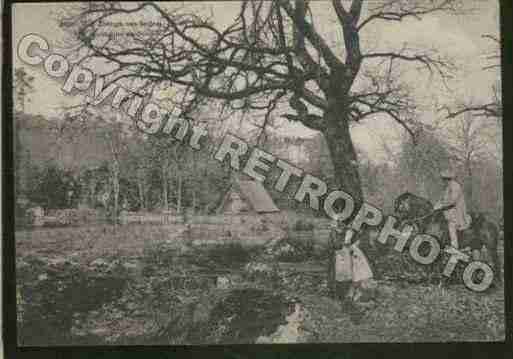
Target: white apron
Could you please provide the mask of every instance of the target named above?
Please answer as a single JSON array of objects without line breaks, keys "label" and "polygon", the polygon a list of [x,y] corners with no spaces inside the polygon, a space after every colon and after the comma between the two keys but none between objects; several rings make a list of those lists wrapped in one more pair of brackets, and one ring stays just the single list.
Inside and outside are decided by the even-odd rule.
[{"label": "white apron", "polygon": [[346,246],[335,252],[335,280],[339,282],[345,282],[349,281],[356,282],[373,278],[373,274],[367,259],[365,255],[357,245],[356,242],[350,246]]}]

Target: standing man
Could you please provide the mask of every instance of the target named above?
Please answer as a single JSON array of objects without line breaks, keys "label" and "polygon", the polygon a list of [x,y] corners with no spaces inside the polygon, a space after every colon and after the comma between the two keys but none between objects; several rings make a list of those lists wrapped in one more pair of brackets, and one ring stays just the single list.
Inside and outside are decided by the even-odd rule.
[{"label": "standing man", "polygon": [[459,248],[457,231],[467,229],[471,223],[471,218],[467,213],[464,195],[462,187],[455,179],[454,173],[450,170],[446,170],[441,172],[441,177],[445,185],[445,191],[442,197],[435,207],[437,209],[445,206],[454,205],[454,207],[444,212],[444,215],[448,223],[450,242],[450,247],[445,250],[449,253],[452,254],[458,253]]}]

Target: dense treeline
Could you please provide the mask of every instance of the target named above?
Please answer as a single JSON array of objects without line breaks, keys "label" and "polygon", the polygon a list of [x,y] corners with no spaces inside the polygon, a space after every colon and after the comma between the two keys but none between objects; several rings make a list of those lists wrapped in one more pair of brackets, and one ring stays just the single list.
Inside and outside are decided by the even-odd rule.
[{"label": "dense treeline", "polygon": [[[137,134],[125,137],[115,123],[105,123],[87,129],[97,137],[96,147],[103,145],[104,157],[93,165],[89,162],[80,160],[87,149],[80,138],[87,135],[87,131],[77,132],[76,128],[65,128],[55,140],[75,143],[78,148],[64,146],[61,151],[77,153],[77,163],[72,167],[57,159],[68,155],[51,155],[56,158],[43,160],[31,154],[27,143],[17,145],[25,150],[19,175],[23,177],[23,187],[18,187],[17,195],[24,194],[31,204],[40,206],[46,209],[75,208],[81,206],[106,209],[110,214],[114,208],[114,190],[117,180],[119,189],[117,213],[122,210],[141,211],[169,210],[179,212],[187,210],[197,213],[211,213],[218,205],[234,174],[227,165],[218,163],[212,156],[217,144],[212,143],[201,151],[195,151],[179,142],[164,138],[150,137],[145,139]],[[456,150],[453,144],[432,130],[426,130],[417,135],[415,143],[410,137],[405,136],[395,152],[386,147],[382,151],[389,151],[387,161],[374,161],[372,154],[359,151],[359,168],[366,200],[391,213],[394,198],[407,190],[435,201],[441,193],[440,170],[454,163],[460,180],[466,189],[467,201],[471,209],[486,212],[497,221],[501,220],[502,206],[502,167],[493,150],[483,151],[469,163],[455,160]],[[320,136],[309,139],[288,139],[274,135],[260,146],[273,153],[295,163],[306,171],[325,179],[334,186],[333,172],[329,159],[329,153]],[[272,190],[274,177],[270,176],[266,184],[279,207],[283,209],[305,209],[293,199],[293,190],[298,184],[291,181],[291,190],[284,194]],[[117,168],[118,174],[112,172]]]}]

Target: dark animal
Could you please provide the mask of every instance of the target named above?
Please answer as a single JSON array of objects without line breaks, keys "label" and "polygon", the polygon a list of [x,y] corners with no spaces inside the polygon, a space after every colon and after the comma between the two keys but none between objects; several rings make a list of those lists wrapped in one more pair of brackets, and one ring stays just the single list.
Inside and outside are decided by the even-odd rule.
[{"label": "dark animal", "polygon": [[[496,278],[500,283],[501,279],[501,271],[500,262],[498,254],[499,231],[498,226],[486,218],[484,214],[480,212],[470,213],[472,220],[470,228],[462,231],[458,231],[459,244],[460,248],[470,247],[474,251],[481,251],[484,246],[489,257],[492,268],[496,274]],[[426,225],[426,229],[425,233],[433,234],[441,240],[442,247],[449,243],[449,239],[447,221],[441,212],[430,217]],[[480,258],[473,258],[476,260],[482,259]]]},{"label": "dark animal", "polygon": [[[420,232],[431,234],[439,238],[443,247],[449,243],[448,226],[443,212],[436,212],[431,216],[428,215],[433,212],[433,204],[428,200],[407,192],[398,197],[394,203],[394,208],[396,212],[396,216],[402,221],[410,221],[417,222]],[[472,249],[481,251],[484,245],[490,258],[491,264],[495,273],[499,274],[495,276],[500,282],[500,262],[498,256],[498,241],[500,236],[498,227],[492,222],[482,213],[470,213],[472,220],[472,224],[469,228],[458,233],[460,248],[464,248],[468,246]],[[414,220],[418,218],[423,218],[419,221]]]},{"label": "dark animal", "polygon": [[[427,215],[433,211],[433,206],[430,201],[422,197],[413,194],[409,192],[405,192],[396,198],[394,202],[394,211],[393,215],[397,218],[399,223],[395,226],[400,228],[409,220],[422,217]],[[365,226],[356,235],[359,240],[364,251],[369,254],[371,260],[375,257],[380,256],[386,253],[390,247],[389,245],[382,245],[377,242],[377,239],[385,223],[387,216],[383,215],[383,220],[378,226]],[[416,232],[423,232],[425,229],[425,224],[427,223],[427,219],[410,224],[416,227]]]},{"label": "dark animal", "polygon": [[[428,200],[422,197],[416,195],[409,192],[405,192],[396,198],[394,202],[394,206],[395,216],[402,222],[426,216],[434,210],[432,203]],[[419,221],[415,224],[417,225],[420,232],[424,232],[429,219],[427,217],[426,219]]]}]

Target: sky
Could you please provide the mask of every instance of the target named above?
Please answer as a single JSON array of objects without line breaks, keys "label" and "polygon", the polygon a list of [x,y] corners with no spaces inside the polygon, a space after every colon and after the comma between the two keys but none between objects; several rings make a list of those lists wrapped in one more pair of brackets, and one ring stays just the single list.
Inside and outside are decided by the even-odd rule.
[{"label": "sky", "polygon": [[[414,19],[399,23],[377,22],[365,30],[361,35],[364,50],[384,51],[399,48],[406,43],[410,46],[422,48],[435,48],[452,59],[460,67],[457,76],[449,83],[450,89],[442,87],[441,82],[428,76],[421,76],[415,71],[407,72],[404,77],[405,81],[414,87],[414,95],[422,110],[421,119],[428,123],[441,115],[434,110],[435,106],[434,100],[442,102],[453,99],[474,99],[478,101],[487,101],[491,87],[499,77],[498,71],[483,71],[485,53],[494,47],[488,40],[482,38],[483,33],[499,36],[498,0],[467,0],[467,5],[475,9],[473,13],[461,16],[431,15],[418,20]],[[36,33],[48,39],[50,46],[58,52],[58,45],[65,34],[58,28],[53,13],[63,7],[63,3],[16,3],[13,12],[14,45],[27,33]],[[382,149],[383,140],[393,145],[402,134],[402,128],[390,119],[383,116],[377,116],[352,127],[351,132],[355,144],[366,152],[373,154],[376,160],[380,160],[384,155]],[[60,89],[63,83],[51,79],[38,67],[24,66],[35,78],[35,91],[31,96],[31,102],[26,106],[28,112],[50,116],[58,115],[59,107],[80,102],[80,98],[65,96]],[[330,41],[335,44],[341,42],[341,32],[334,26],[334,16],[329,2],[321,0],[312,2],[312,11],[315,16],[315,27]],[[185,4],[200,13],[208,11],[212,13],[217,24],[228,24],[237,12],[239,4],[233,2],[225,2]],[[301,137],[309,137],[316,133],[301,125],[282,122],[277,131],[282,134]],[[21,65],[20,59],[14,58],[15,65]],[[367,15],[365,6],[361,17]]]}]

